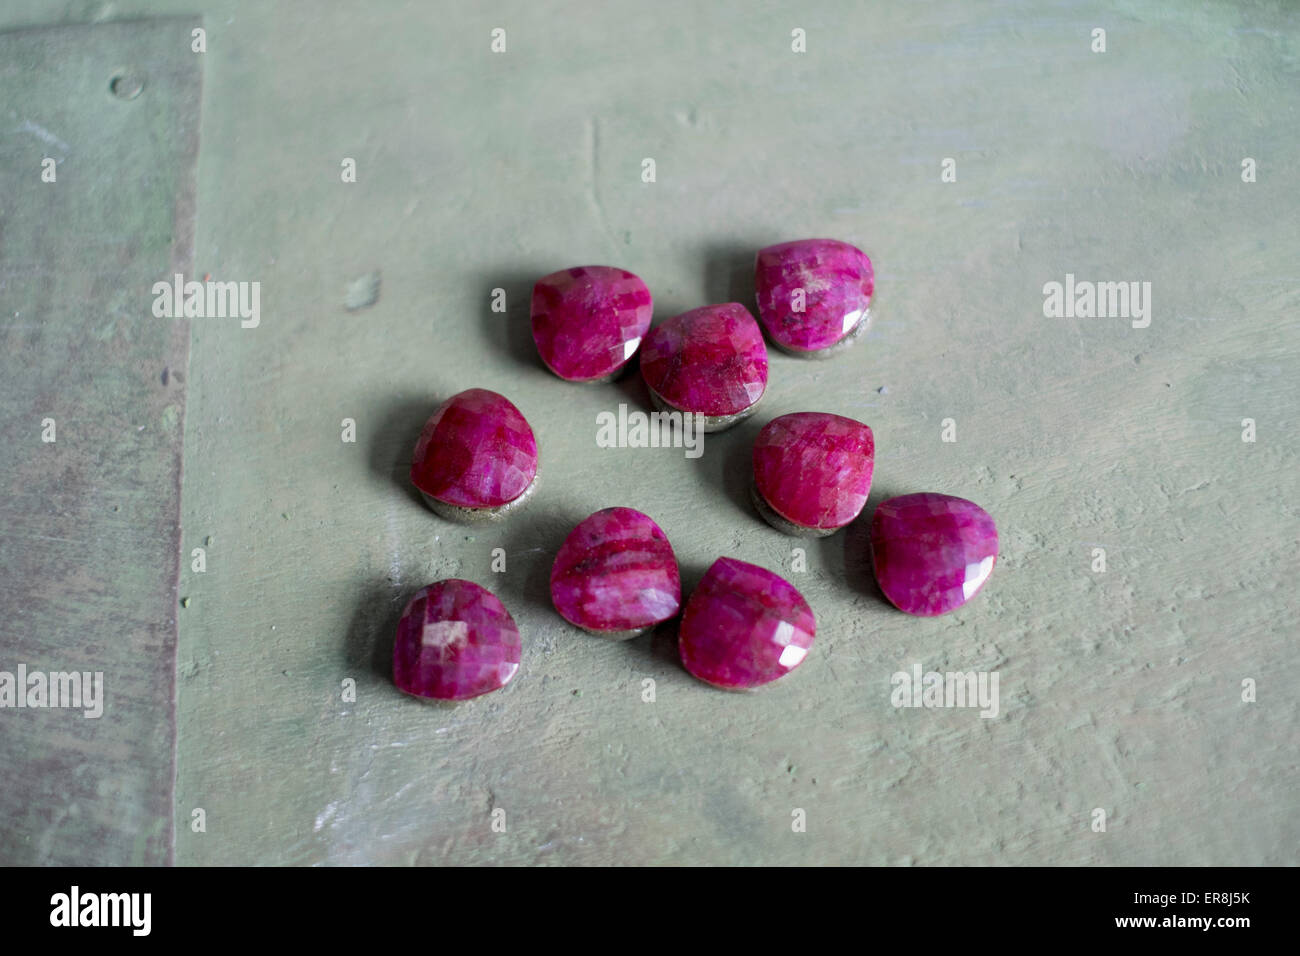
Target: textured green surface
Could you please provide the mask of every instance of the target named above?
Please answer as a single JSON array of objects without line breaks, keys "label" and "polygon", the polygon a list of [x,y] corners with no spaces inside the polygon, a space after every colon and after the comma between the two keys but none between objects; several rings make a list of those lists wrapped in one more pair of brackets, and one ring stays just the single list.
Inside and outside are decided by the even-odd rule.
[{"label": "textured green surface", "polygon": [[[262,283],[262,326],[195,321],[186,429],[183,549],[208,543],[208,572],[182,575],[176,857],[179,863],[1264,863],[1296,863],[1296,698],[1297,304],[1298,15],[1292,6],[1158,3],[662,4],[213,5],[209,9],[197,272]],[[824,234],[860,243],[878,265],[874,327],[852,353],[815,365],[775,354],[764,411],[688,460],[678,451],[597,448],[596,414],[647,400],[638,380],[585,389],[558,382],[537,363],[526,326],[532,279],[562,266],[604,261],[637,271],[655,292],[657,317],[728,298],[749,303],[752,252],[767,242]],[[786,572],[818,613],[818,642],[798,673],[753,695],[728,695],[695,682],[676,664],[671,630],[616,646],[569,629],[548,607],[546,574],[563,534],[590,511],[617,503],[646,510],[667,530],[690,586],[720,553]],[[934,490],[976,499],[997,518],[1001,562],[978,600],[944,619],[912,620],[886,607],[871,582],[861,526],[817,543],[791,541],[759,522],[746,500],[748,443],[768,417],[805,408],[855,415],[877,432],[876,493]],[[439,398],[472,385],[504,391],[532,420],[541,444],[543,485],[527,510],[500,527],[460,529],[430,516],[403,482],[416,433]],[[506,691],[454,708],[423,706],[392,689],[386,657],[400,605],[421,584],[455,574],[493,588],[524,632],[524,665]],[[997,669],[1002,715],[893,709],[889,677],[919,661],[927,670]],[[1042,285],[1065,277],[1152,282],[1153,320],[1044,318]],[[380,269],[380,300],[359,312],[344,308],[354,282]],[[491,28],[507,29],[507,53],[489,52]],[[343,157],[358,160],[358,182],[339,182]],[[1107,53],[1090,52],[1092,28],[1108,29]],[[957,159],[957,183],[940,182],[942,158]],[[1258,182],[1241,182],[1242,157],[1258,161]],[[792,28],[807,30],[807,53],[790,52]],[[356,419],[358,443],[340,442],[342,419]],[[792,572],[792,547],[807,548],[808,571]],[[507,314],[488,310],[496,287],[508,292]],[[1258,702],[1241,701],[1242,679],[1258,681]],[[1107,833],[1091,831],[1093,808],[1107,810]],[[1107,548],[1107,572],[1093,573],[1093,548]],[[643,158],[656,159],[657,182],[641,182]],[[1257,420],[1258,441],[1240,441],[1245,417]],[[807,811],[807,833],[791,832],[793,809]],[[491,571],[494,547],[507,550],[507,572]],[[344,679],[357,681],[356,703],[340,700]],[[117,15],[170,5],[121,3]]]},{"label": "textured green surface", "polygon": [[[201,69],[188,47],[191,21],[160,21],[22,31],[0,35],[0,392],[0,485],[6,490],[0,520],[0,670],[103,672],[103,716],[87,719],[83,709],[0,711],[0,863],[162,863],[170,859],[174,733],[174,683],[181,454],[188,337],[186,323],[151,316],[151,283],[190,266]],[[127,67],[146,76],[144,91],[129,101],[110,93],[111,78]],[[55,181],[40,178],[45,157],[55,159]],[[54,420],[53,443],[42,442],[45,419]]]}]

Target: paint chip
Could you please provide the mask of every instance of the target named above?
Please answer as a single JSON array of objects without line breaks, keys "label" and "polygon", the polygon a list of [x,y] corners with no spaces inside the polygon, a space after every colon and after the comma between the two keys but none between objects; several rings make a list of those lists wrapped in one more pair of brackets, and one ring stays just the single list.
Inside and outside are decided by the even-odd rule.
[{"label": "paint chip", "polygon": [[350,281],[345,296],[344,304],[347,311],[352,312],[358,311],[372,306],[379,298],[381,283],[381,273],[378,269]]}]

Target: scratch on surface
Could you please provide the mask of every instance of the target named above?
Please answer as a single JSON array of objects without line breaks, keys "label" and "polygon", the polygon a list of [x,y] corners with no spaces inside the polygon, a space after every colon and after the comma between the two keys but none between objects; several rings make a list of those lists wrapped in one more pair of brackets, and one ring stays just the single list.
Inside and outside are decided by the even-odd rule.
[{"label": "scratch on surface", "polygon": [[[71,152],[71,147],[56,135],[43,127],[29,120],[25,120],[15,131],[21,133],[30,133],[48,145],[54,145],[65,154]],[[64,157],[60,156],[55,159],[61,162]]]},{"label": "scratch on surface", "polygon": [[395,508],[390,495],[390,501],[386,516],[387,540],[389,555],[389,581],[396,588],[401,588],[401,556],[402,552],[399,527]]},{"label": "scratch on surface", "polygon": [[616,243],[598,189],[599,121],[597,117],[589,117],[585,123],[585,129],[588,181],[587,196],[611,245]]},{"label": "scratch on surface", "polygon": [[39,847],[37,859],[42,862],[49,860],[51,855],[50,848],[53,840],[58,834],[59,828],[65,819],[70,815],[67,808],[60,808],[49,825],[43,832],[39,841]]},{"label": "scratch on surface", "polygon": [[56,541],[68,543],[78,543],[78,539],[24,532],[18,530],[17,535],[24,537],[52,541]]},{"label": "scratch on surface", "polygon": [[314,828],[314,832],[319,832],[336,814],[339,806],[338,802],[331,802],[326,807],[316,818]]}]

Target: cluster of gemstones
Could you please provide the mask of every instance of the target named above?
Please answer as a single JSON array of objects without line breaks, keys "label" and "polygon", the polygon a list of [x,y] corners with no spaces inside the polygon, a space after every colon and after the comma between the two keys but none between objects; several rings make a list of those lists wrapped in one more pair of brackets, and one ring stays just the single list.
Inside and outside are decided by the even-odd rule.
[{"label": "cluster of gemstones", "polygon": [[[707,431],[722,430],[753,414],[767,387],[767,340],[791,355],[823,359],[851,344],[867,326],[875,278],[869,258],[850,243],[821,239],[782,243],[758,251],[755,272],[758,321],[739,302],[699,307],[650,327],[654,302],[645,283],[632,272],[608,266],[573,267],[542,278],[535,284],[531,306],[532,332],[542,362],[560,378],[574,382],[610,382],[639,354],[639,368],[656,408],[689,414]],[[665,533],[650,517],[630,507],[610,507],[588,516],[569,533],[555,559],[550,578],[551,602],[564,621],[609,640],[628,639],[677,617],[680,658],[686,670],[701,681],[728,690],[751,689],[784,676],[800,664],[812,646],[817,627],[812,609],[794,586],[768,569],[723,556],[708,569],[683,606],[678,562]],[[507,397],[474,387],[449,398],[432,413],[417,443],[409,477],[434,512],[453,521],[500,520],[525,504],[538,484],[538,444],[530,424]],[[754,441],[752,498],[757,511],[776,528],[794,536],[830,535],[857,519],[869,497],[875,458],[873,430],[860,421],[822,411],[778,416],[763,427]],[[878,506],[869,525],[873,572],[884,596],[902,612],[923,616],[941,615],[967,602],[987,581],[997,557],[998,537],[992,518],[974,502],[933,492],[894,496]],[[408,603],[398,624],[393,669],[395,685],[412,695],[443,700],[469,699],[505,686],[520,667],[522,646],[518,627],[498,597],[473,582],[452,578],[423,587]]]}]

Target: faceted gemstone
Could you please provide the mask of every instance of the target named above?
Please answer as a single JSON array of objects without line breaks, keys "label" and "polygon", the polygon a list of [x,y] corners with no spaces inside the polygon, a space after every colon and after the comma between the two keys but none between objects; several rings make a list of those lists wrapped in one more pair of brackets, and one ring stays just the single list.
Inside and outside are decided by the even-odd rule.
[{"label": "faceted gemstone", "polygon": [[643,281],[631,272],[608,266],[589,266],[562,270],[540,279],[534,287],[531,310],[533,336],[542,360],[558,376],[569,381],[590,382],[609,378],[619,371],[635,353],[650,324],[653,310],[651,294]]},{"label": "faceted gemstone", "polygon": [[430,499],[459,509],[501,508],[518,499],[529,490],[537,473],[538,451],[534,434],[522,414],[509,400],[490,390],[473,388],[453,396],[437,408],[424,427],[416,446],[410,474],[412,483]]},{"label": "faceted gemstone", "polygon": [[712,417],[740,416],[751,410],[763,395],[768,377],[767,352],[760,328],[747,309],[738,302],[701,307],[671,318],[654,327],[645,338],[640,357],[641,372],[650,391],[671,408]]},{"label": "faceted gemstone", "polygon": [[870,538],[875,576],[886,598],[899,609],[912,615],[937,616],[961,606],[983,586],[994,566],[998,551],[998,537],[994,521],[988,513],[970,500],[936,493],[915,493],[892,498],[879,505],[872,520]]},{"label": "faceted gemstone", "polygon": [[[870,490],[874,464],[874,439],[870,427],[853,419],[829,413],[803,412],[783,415],[767,423],[756,438],[753,450],[754,486],[761,499],[757,503],[775,513],[776,527],[792,532],[830,533],[854,520],[864,507]],[[770,521],[774,515],[765,512]]]},{"label": "faceted gemstone", "polygon": [[612,637],[627,637],[675,616],[680,608],[680,581],[677,561],[664,532],[651,518],[631,508],[617,507],[600,510],[579,523],[562,544],[551,572],[551,596],[558,613],[573,625]]},{"label": "faceted gemstone", "polygon": [[847,243],[828,239],[811,239],[784,243],[763,248],[757,255],[755,281],[759,318],[772,340],[785,351],[803,354],[816,353],[842,342],[865,326],[874,287],[874,274],[870,259],[859,249]]},{"label": "faceted gemstone", "polygon": [[724,689],[749,689],[777,679],[795,668],[804,658],[812,645],[816,630],[813,613],[801,594],[787,581],[761,567],[726,557],[718,559],[708,570],[686,604],[679,628],[679,648],[683,665],[694,677]]},{"label": "faceted gemstone", "polygon": [[494,595],[471,581],[452,579],[436,582],[420,590],[407,605],[398,624],[393,660],[395,685],[404,692],[417,696],[445,700],[462,700],[478,696],[503,687],[517,672],[521,659],[521,638],[511,615]]}]

